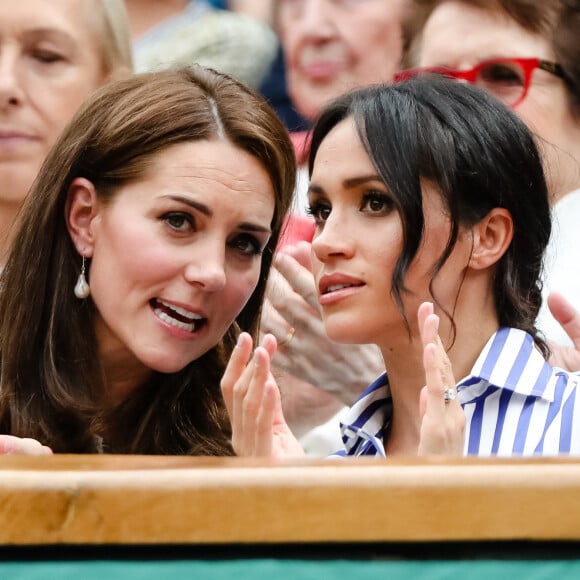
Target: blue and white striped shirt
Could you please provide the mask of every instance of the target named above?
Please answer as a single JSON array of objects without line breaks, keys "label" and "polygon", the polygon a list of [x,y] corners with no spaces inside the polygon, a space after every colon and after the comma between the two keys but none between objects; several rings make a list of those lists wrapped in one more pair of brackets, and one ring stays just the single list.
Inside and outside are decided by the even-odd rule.
[{"label": "blue and white striped shirt", "polygon": [[[569,454],[580,455],[580,396],[577,396],[580,384],[580,376],[549,365],[534,345],[533,338],[522,330],[501,328],[489,340],[477,360],[470,374],[457,384],[458,398],[466,414],[466,426],[464,454],[486,456],[520,456]],[[385,455],[383,435],[392,415],[392,401],[386,372],[369,386],[353,406],[341,424],[342,437],[345,448],[338,455]]]}]

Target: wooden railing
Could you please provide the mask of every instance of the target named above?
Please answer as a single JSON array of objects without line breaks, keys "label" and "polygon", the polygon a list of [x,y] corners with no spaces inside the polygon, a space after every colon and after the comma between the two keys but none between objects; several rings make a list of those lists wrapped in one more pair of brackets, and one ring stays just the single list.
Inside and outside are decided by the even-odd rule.
[{"label": "wooden railing", "polygon": [[277,463],[237,458],[217,458],[61,455],[48,457],[0,456],[0,545],[104,544],[222,544],[316,542],[434,542],[488,540],[526,540],[543,541],[580,540],[580,459],[501,460],[497,459],[434,459],[379,460],[369,459],[306,461]]}]

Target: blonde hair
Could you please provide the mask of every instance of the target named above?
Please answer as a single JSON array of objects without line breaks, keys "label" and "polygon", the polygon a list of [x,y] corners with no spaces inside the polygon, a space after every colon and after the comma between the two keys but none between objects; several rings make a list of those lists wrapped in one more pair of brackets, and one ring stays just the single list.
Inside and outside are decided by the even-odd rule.
[{"label": "blonde hair", "polygon": [[97,39],[100,45],[103,62],[103,70],[106,75],[115,77],[120,73],[128,74],[133,71],[132,44],[129,22],[124,0],[93,0],[96,9],[91,19],[96,26]]}]

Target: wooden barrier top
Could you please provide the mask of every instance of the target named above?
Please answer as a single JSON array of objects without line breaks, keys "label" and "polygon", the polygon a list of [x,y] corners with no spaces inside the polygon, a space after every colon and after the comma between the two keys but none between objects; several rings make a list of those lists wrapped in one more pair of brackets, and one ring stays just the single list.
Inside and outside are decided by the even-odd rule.
[{"label": "wooden barrier top", "polygon": [[0,545],[103,544],[233,544],[327,542],[418,542],[501,540],[526,540],[543,541],[580,540],[580,460],[567,458],[507,460],[476,458],[306,460],[278,462],[237,458],[204,458],[171,456],[59,455],[46,457],[0,456]]}]

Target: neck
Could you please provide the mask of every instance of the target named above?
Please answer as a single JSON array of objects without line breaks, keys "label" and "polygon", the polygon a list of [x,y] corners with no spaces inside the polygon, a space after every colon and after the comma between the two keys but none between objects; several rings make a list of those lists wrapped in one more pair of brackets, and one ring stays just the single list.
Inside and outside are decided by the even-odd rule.
[{"label": "neck", "polygon": [[566,142],[559,146],[548,142],[542,143],[545,159],[547,180],[550,193],[550,202],[553,206],[564,197],[574,191],[580,189],[580,123],[575,119],[570,121],[570,135]]},{"label": "neck", "polygon": [[[423,349],[416,322],[411,320],[411,339],[405,331],[398,332],[399,340],[380,345],[389,377],[389,381],[393,402],[393,416],[385,445],[388,454],[405,454],[416,455],[420,440],[421,420],[419,409],[420,392],[425,384],[425,376],[423,366]],[[464,286],[461,293],[462,298],[469,296],[469,300],[460,299],[453,313],[456,329],[455,338],[453,335],[452,324],[446,316],[436,309],[436,313],[440,315],[440,326],[439,333],[452,366],[455,380],[459,381],[469,374],[486,343],[499,326],[491,291],[479,292],[479,300],[475,301],[473,293]]]},{"label": "neck", "polygon": [[[550,205],[553,206],[569,194],[579,189],[580,189],[580,164],[575,164],[575,170],[579,175],[575,175],[570,171],[566,171],[565,169],[554,178],[549,178],[548,183],[550,194]],[[571,167],[567,169],[572,169]]]},{"label": "neck", "polygon": [[143,366],[137,359],[129,360],[119,357],[116,361],[109,358],[105,364],[104,373],[106,389],[106,403],[112,407],[122,403],[134,392],[147,381],[151,374],[151,369]]},{"label": "neck", "polygon": [[125,347],[120,345],[118,340],[102,339],[111,332],[104,328],[104,323],[98,315],[95,329],[99,346],[99,354],[105,388],[105,404],[113,407],[124,401],[150,378],[152,370],[136,358],[134,354]]}]

